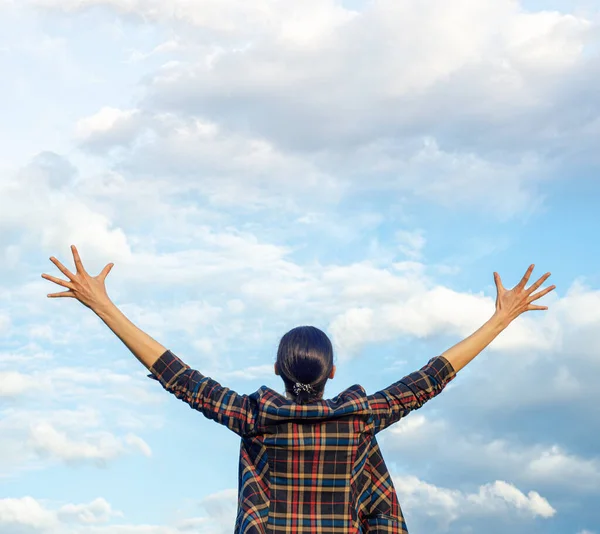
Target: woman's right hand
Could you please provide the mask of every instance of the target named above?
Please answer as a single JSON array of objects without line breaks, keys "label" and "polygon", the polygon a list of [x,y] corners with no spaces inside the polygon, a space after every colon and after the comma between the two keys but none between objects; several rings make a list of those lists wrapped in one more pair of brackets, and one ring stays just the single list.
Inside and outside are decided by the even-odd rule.
[{"label": "woman's right hand", "polygon": [[532,303],[556,288],[555,284],[549,287],[536,293],[534,293],[548,278],[551,273],[549,272],[545,274],[533,284],[529,289],[524,288],[528,282],[534,267],[533,263],[527,271],[519,283],[514,288],[507,290],[502,284],[500,276],[497,272],[493,272],[497,290],[496,307],[496,315],[508,324],[509,323],[524,312],[534,310],[548,310],[547,306],[541,306],[532,304]]}]

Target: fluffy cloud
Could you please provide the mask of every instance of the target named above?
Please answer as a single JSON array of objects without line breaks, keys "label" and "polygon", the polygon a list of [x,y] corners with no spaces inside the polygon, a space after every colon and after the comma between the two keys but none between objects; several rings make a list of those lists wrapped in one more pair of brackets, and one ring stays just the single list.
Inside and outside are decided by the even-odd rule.
[{"label": "fluffy cloud", "polygon": [[[400,3],[384,0],[371,3],[362,13],[347,17],[343,24],[332,23],[324,41],[312,39],[310,47],[265,30],[245,48],[224,46],[209,60],[169,63],[155,77],[151,102],[164,108],[213,115],[235,127],[245,124],[253,131],[291,146],[315,149],[348,143],[362,145],[376,137],[406,137],[423,134],[423,127],[438,132],[445,146],[453,137],[469,145],[495,142],[515,147],[508,137],[526,124],[549,118],[564,97],[560,91],[550,90],[550,83],[560,81],[567,72],[576,72],[583,63],[582,52],[592,27],[590,20],[556,12],[525,13],[516,2],[458,2],[451,6],[433,0],[424,4]],[[534,134],[526,146],[550,139],[550,130]],[[283,23],[291,19],[288,11],[269,10],[272,16]],[[310,12],[312,6],[299,7],[299,13]],[[495,127],[487,133],[484,125]],[[318,11],[311,20],[319,21]]]},{"label": "fluffy cloud", "polygon": [[[578,87],[595,85],[598,79],[593,56],[584,53],[595,27],[592,19],[551,11],[527,12],[516,2],[454,2],[451,7],[438,0],[417,4],[378,0],[359,12],[345,8],[338,2],[308,2],[292,7],[275,1],[214,3],[178,1],[167,9],[153,0],[84,0],[36,0],[35,5],[71,12],[99,5],[179,30],[182,37],[154,47],[152,54],[167,53],[171,58],[149,78],[147,96],[130,109],[104,108],[79,122],[76,133],[86,148],[98,151],[129,147],[115,156],[120,167],[143,176],[160,173],[182,182],[203,175],[202,194],[212,202],[224,207],[299,209],[303,201],[335,202],[340,198],[366,190],[387,190],[397,196],[410,194],[452,207],[477,207],[507,217],[537,209],[540,202],[538,187],[556,172],[545,154],[564,151],[577,136],[580,160],[594,157],[591,140],[599,129],[584,111],[596,103]],[[499,183],[504,185],[489,196],[489,187]],[[181,31],[184,24],[197,28],[193,33]]]},{"label": "fluffy cloud", "polygon": [[121,512],[113,511],[111,506],[104,498],[97,498],[89,503],[83,504],[67,504],[58,509],[57,516],[62,522],[76,522],[86,524],[104,523],[110,520],[114,516],[119,516],[123,515]]},{"label": "fluffy cloud", "polygon": [[[51,369],[39,370],[40,362],[34,363],[31,356],[28,358],[24,357],[19,363],[24,370],[35,366],[39,369],[31,372],[17,371],[0,371],[0,397],[5,397],[26,402],[37,399],[43,394],[49,404],[52,401],[70,401],[79,402],[91,396],[98,402],[102,400],[114,400],[125,401],[129,404],[156,403],[160,400],[160,395],[156,395],[144,388],[145,384],[140,382],[139,378],[98,367],[91,369],[87,367],[55,367]],[[0,369],[14,367],[14,360],[0,355]]]},{"label": "fluffy cloud", "polygon": [[[345,351],[351,354],[360,349],[363,344],[389,340],[405,335],[423,338],[441,334],[449,334],[459,337],[466,337],[476,330],[491,316],[494,306],[492,299],[482,294],[467,294],[438,286],[430,287],[425,276],[416,282],[421,284],[410,285],[410,291],[402,292],[398,290],[403,277],[394,277],[398,287],[395,291],[381,283],[378,279],[372,278],[382,292],[381,299],[366,289],[376,291],[375,287],[363,286],[365,305],[358,308],[350,308],[336,316],[330,324],[331,331]],[[552,316],[544,322],[525,315],[515,322],[494,341],[488,350],[508,352],[529,350],[547,351],[558,346],[561,332],[556,330],[556,320]],[[355,278],[355,286],[361,287]],[[388,274],[379,276],[384,280]],[[350,283],[348,291],[354,287]],[[374,305],[367,305],[370,300]]]},{"label": "fluffy cloud", "polygon": [[[84,148],[99,154],[113,153],[116,162],[113,167],[134,176],[144,176],[149,173],[170,176],[177,188],[198,194],[212,205],[223,209],[242,208],[246,211],[273,209],[283,212],[321,211],[365,190],[386,190],[396,196],[410,194],[450,207],[473,207],[480,203],[504,218],[536,209],[540,202],[535,191],[542,175],[550,172],[545,163],[532,154],[519,157],[514,161],[494,161],[474,152],[441,147],[437,139],[428,135],[405,139],[390,138],[366,140],[362,146],[350,152],[320,149],[307,154],[299,154],[276,145],[274,141],[259,134],[245,134],[209,120],[174,113],[148,114],[142,119],[137,117],[138,111],[115,109],[82,119],[78,131]],[[504,185],[497,195],[488,196],[489,187],[500,182]],[[202,187],[198,188],[198,176],[202,176]]]},{"label": "fluffy cloud", "polygon": [[[30,532],[36,533],[99,534],[111,533],[126,534],[177,534],[191,529],[202,534],[223,534],[230,532],[235,520],[238,493],[234,488],[209,495],[199,502],[204,514],[196,518],[181,519],[172,525],[118,525],[113,519],[124,515],[114,509],[104,498],[98,498],[86,504],[68,504],[52,508],[31,497],[0,499],[0,525],[7,534],[19,533],[21,527],[30,527]],[[532,490],[526,495],[512,485],[499,481],[481,486],[477,492],[469,493],[437,487],[411,476],[398,476],[393,479],[401,501],[410,511],[416,522],[434,517],[439,527],[444,528],[456,520],[474,515],[487,517],[516,512],[526,517],[551,518],[556,512],[548,501]]]},{"label": "fluffy cloud", "polygon": [[[547,500],[534,491],[525,494],[511,484],[501,481],[483,485],[475,492],[471,493],[439,487],[421,480],[413,476],[394,476],[394,483],[403,509],[410,510],[410,515],[417,525],[424,519],[434,518],[440,528],[446,528],[453,522],[475,516],[488,518],[517,513],[524,518],[549,518],[555,515],[556,511]],[[211,495],[200,502],[206,513],[205,517],[211,524],[206,534],[219,534],[229,532],[234,522],[237,502],[237,491],[233,489]],[[203,521],[196,522],[194,526],[203,525]]]},{"label": "fluffy cloud", "polygon": [[290,6],[274,0],[261,0],[257,2],[244,2],[237,0],[229,0],[222,2],[208,0],[192,3],[181,0],[176,0],[170,9],[157,0],[34,0],[34,4],[41,7],[72,11],[102,5],[112,8],[121,13],[136,15],[143,19],[159,22],[170,22],[179,21],[206,29],[224,37],[245,34],[246,37],[265,33],[302,44],[314,43],[323,34],[327,35],[335,27],[352,18],[354,13],[342,8],[336,0],[309,0],[298,9],[293,11]]},{"label": "fluffy cloud", "polygon": [[50,511],[46,509],[36,500],[31,497],[25,497],[21,498],[6,498],[0,500],[0,522],[5,528],[9,529],[14,526],[28,526],[42,531],[55,526],[58,522],[56,516]]},{"label": "fluffy cloud", "polygon": [[[65,532],[72,533],[79,532],[81,527],[83,532],[89,532],[86,527],[109,522],[113,517],[123,516],[121,512],[113,510],[110,504],[104,498],[97,498],[88,503],[78,504],[67,504],[54,509],[50,508],[44,503],[30,496],[19,498],[10,498],[0,499],[0,524],[2,531],[10,534],[23,532],[46,533],[54,533]],[[30,530],[21,530],[27,526]]]},{"label": "fluffy cloud", "polygon": [[33,532],[60,532],[62,528],[67,529],[68,533],[73,531],[66,524],[73,524],[90,525],[107,522],[114,517],[121,516],[122,512],[114,511],[109,503],[104,498],[98,498],[88,503],[82,504],[67,504],[54,510],[48,508],[41,502],[29,496],[14,498],[0,499],[0,524],[4,533],[19,532],[19,527],[31,527]]},{"label": "fluffy cloud", "polygon": [[139,110],[134,109],[130,110],[122,110],[110,107],[104,107],[92,116],[80,119],[76,125],[76,135],[81,141],[87,145],[95,147],[104,147],[108,148],[115,144],[123,144],[130,140],[135,132],[140,128],[142,124]]},{"label": "fluffy cloud", "polygon": [[97,498],[88,503],[78,504],[70,503],[60,506],[52,506],[30,496],[0,499],[0,528],[4,534],[20,534],[24,532],[36,534],[179,534],[193,530],[201,534],[223,534],[230,532],[235,520],[236,490],[229,490],[207,496],[199,503],[206,513],[203,517],[181,519],[170,525],[126,524],[115,523],[116,518],[123,517],[123,513],[114,509],[104,498]]},{"label": "fluffy cloud", "polygon": [[[83,148],[101,155],[112,149],[131,146],[130,151],[118,152],[116,166],[135,175],[145,175],[149,172],[175,178],[179,188],[201,195],[211,204],[225,209],[242,206],[246,210],[276,209],[283,211],[301,212],[309,200],[314,208],[335,204],[343,192],[343,185],[330,173],[308,159],[284,152],[267,139],[238,134],[222,127],[216,122],[169,113],[159,114],[147,112],[142,118],[139,110],[106,109],[93,116],[82,119],[77,129]],[[198,176],[202,176],[202,186],[198,184]]]},{"label": "fluffy cloud", "polygon": [[548,502],[535,491],[531,491],[526,495],[513,485],[500,480],[481,486],[476,493],[469,493],[445,488],[441,488],[412,476],[395,476],[394,481],[400,501],[407,510],[411,510],[411,516],[415,516],[418,522],[420,515],[430,518],[434,517],[438,522],[438,527],[445,531],[449,526],[459,518],[463,519],[470,516],[499,516],[517,513],[530,518],[550,518],[557,512]]},{"label": "fluffy cloud", "polygon": [[100,464],[124,454],[126,450],[124,442],[146,455],[150,457],[151,451],[148,445],[139,436],[131,435],[126,436],[124,441],[107,432],[96,432],[82,439],[71,438],[65,433],[58,430],[48,423],[41,422],[31,426],[30,433],[31,445],[35,451],[43,457],[48,457],[70,463],[85,461],[94,461]]},{"label": "fluffy cloud", "polygon": [[43,385],[37,384],[33,377],[24,374],[19,372],[10,371],[8,372],[0,372],[0,397],[9,397],[21,394],[27,391],[29,391],[40,386],[38,391],[43,391]]},{"label": "fluffy cloud", "polygon": [[[177,534],[192,529],[202,534],[223,534],[230,532],[235,520],[238,492],[234,489],[228,489],[208,496],[199,502],[204,514],[199,517],[179,520],[171,526],[135,525],[120,525],[113,522],[115,517],[123,516],[121,512],[115,511],[105,499],[98,498],[87,504],[68,504],[55,508],[48,507],[32,497],[0,500],[0,523],[7,534],[19,532],[18,527],[27,526],[32,527],[32,532],[98,534],[112,533],[127,534]],[[417,524],[433,517],[439,528],[445,528],[455,521],[473,516],[491,517],[514,512],[530,518],[548,518],[555,514],[553,507],[535,491],[531,491],[526,495],[512,485],[499,481],[481,486],[476,492],[470,493],[438,487],[411,476],[395,476],[394,481],[401,501]],[[110,525],[100,526],[110,521]]]},{"label": "fluffy cloud", "polygon": [[0,471],[5,476],[21,469],[43,468],[56,463],[75,465],[90,463],[94,465],[102,466],[119,457],[129,454],[141,454],[147,457],[153,455],[150,446],[139,436],[131,432],[122,433],[118,428],[113,431],[105,430],[99,411],[89,408],[81,408],[77,410],[54,409],[32,411],[24,408],[4,409],[0,414],[0,429],[5,437],[0,445],[1,456]]},{"label": "fluffy cloud", "polygon": [[[578,456],[557,445],[538,444],[527,445],[504,438],[493,438],[485,437],[482,432],[461,430],[449,422],[438,419],[430,419],[419,413],[413,413],[387,431],[387,435],[382,438],[382,448],[390,454],[390,458],[410,458],[413,469],[419,469],[435,457],[441,465],[450,465],[462,472],[467,472],[479,479],[483,477],[497,477],[508,478],[520,485],[525,484],[554,489],[567,487],[572,491],[595,494],[600,486],[600,460],[595,457],[587,458]],[[444,442],[439,437],[444,435]]]}]

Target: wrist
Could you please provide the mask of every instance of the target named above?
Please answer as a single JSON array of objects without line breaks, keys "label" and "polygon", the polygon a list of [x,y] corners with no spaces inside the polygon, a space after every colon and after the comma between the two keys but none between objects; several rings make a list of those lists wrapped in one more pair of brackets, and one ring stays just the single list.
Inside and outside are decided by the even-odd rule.
[{"label": "wrist", "polygon": [[494,327],[496,329],[500,332],[506,328],[507,328],[511,321],[511,319],[505,314],[496,311],[491,318],[490,322]]},{"label": "wrist", "polygon": [[112,311],[116,308],[115,304],[108,298],[102,300],[97,302],[92,306],[92,310],[101,318],[105,317]]}]

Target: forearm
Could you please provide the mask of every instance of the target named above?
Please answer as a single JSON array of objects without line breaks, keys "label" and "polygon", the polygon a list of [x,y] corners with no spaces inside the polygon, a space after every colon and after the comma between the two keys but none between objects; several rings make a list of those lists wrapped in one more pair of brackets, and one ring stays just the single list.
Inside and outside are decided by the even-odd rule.
[{"label": "forearm", "polygon": [[476,331],[468,337],[455,345],[442,354],[451,364],[456,372],[457,372],[469,363],[501,333],[508,325],[508,321],[499,316],[495,313],[489,320]]},{"label": "forearm", "polygon": [[94,307],[93,310],[146,368],[150,369],[156,361],[167,349],[147,334],[137,327],[122,313],[112,301],[108,300],[99,305]]}]

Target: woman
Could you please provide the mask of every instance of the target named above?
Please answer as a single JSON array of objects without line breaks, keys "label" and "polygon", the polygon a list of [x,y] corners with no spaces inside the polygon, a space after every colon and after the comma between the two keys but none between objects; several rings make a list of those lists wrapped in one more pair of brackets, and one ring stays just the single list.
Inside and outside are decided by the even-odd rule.
[{"label": "woman", "polygon": [[103,282],[114,264],[108,264],[97,277],[91,277],[84,269],[76,248],[71,246],[77,271],[73,274],[54,258],[49,258],[70,281],[64,281],[42,273],[44,278],[70,290],[47,297],[73,297],[94,311],[146,367],[165,389],[208,417],[226,426],[241,437],[239,468],[239,496],[235,532],[239,534],[357,534],[361,533],[404,534],[408,532],[392,481],[376,441],[375,435],[441,392],[447,383],[520,314],[526,311],[548,309],[531,303],[555,289],[555,285],[534,293],[551,274],[547,273],[529,288],[525,288],[534,267],[530,266],[519,284],[509,291],[505,289],[498,274],[494,273],[497,292],[496,309],[492,317],[472,335],[428,362],[425,366],[373,395],[367,395],[361,386],[355,384],[331,400],[322,399],[325,384],[336,375],[331,342],[323,332],[313,327],[298,327],[284,335],[280,343],[274,370],[283,379],[286,397],[265,386],[250,395],[240,395],[189,367],[170,351],[132,324],[109,299]]}]

